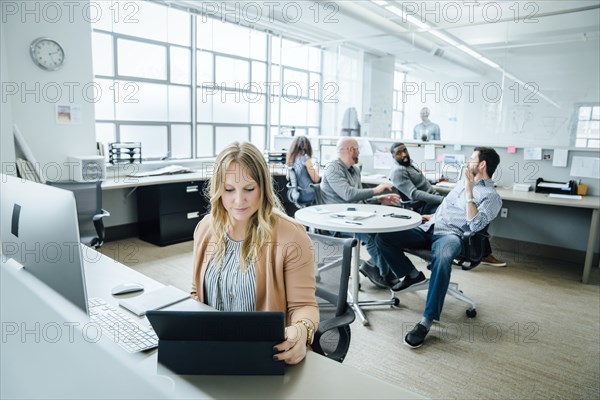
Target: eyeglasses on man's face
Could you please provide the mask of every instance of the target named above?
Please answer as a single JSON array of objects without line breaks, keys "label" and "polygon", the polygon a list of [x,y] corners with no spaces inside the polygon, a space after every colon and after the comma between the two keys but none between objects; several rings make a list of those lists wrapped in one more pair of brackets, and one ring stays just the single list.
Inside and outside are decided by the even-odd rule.
[{"label": "eyeglasses on man's face", "polygon": [[351,150],[359,152],[357,151],[359,151],[359,147],[348,147],[349,152]]}]

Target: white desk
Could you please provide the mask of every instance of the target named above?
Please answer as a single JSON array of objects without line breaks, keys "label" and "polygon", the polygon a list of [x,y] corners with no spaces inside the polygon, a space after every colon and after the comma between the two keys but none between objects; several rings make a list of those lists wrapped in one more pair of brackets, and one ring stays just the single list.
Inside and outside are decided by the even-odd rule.
[{"label": "white desk", "polygon": [[[3,339],[0,343],[1,367],[0,374],[0,398],[140,398],[263,398],[267,399],[284,398],[423,398],[415,393],[368,376],[310,351],[304,363],[294,366],[287,366],[285,376],[175,376],[157,364],[157,351],[128,354],[108,338],[102,336],[95,342],[96,330],[88,328],[89,319],[83,312],[27,272],[11,260],[2,260],[0,267],[1,276],[0,301]],[[110,294],[110,288],[124,281],[138,281],[150,290],[163,286],[149,278],[89,249],[84,256],[88,261],[85,266],[88,295],[103,298],[112,304],[118,304],[118,299]],[[169,308],[192,310],[208,307],[190,299]]]},{"label": "white desk", "polygon": [[[587,242],[586,253],[582,277],[582,283],[587,284],[589,280],[594,253],[594,248],[598,232],[599,220],[600,197],[596,196],[583,196],[581,200],[571,199],[552,198],[547,195],[542,193],[514,191],[509,189],[497,188],[497,191],[503,200],[527,203],[547,205],[562,207],[567,207],[587,209],[591,209],[590,229]],[[433,186],[440,192],[445,193],[451,192],[452,188],[437,186]]]},{"label": "white desk", "polygon": [[[331,204],[307,207],[299,210],[295,213],[295,219],[307,226],[313,228],[354,234],[361,233],[379,233],[392,232],[410,229],[420,225],[422,220],[419,214],[409,210],[388,206],[369,204],[356,204]],[[359,302],[359,278],[360,244],[354,248],[352,268],[352,288],[350,304],[362,321],[363,325],[368,325],[368,320],[360,307],[365,306],[391,304],[398,304],[393,299],[389,301],[371,301]],[[341,219],[332,218],[333,215],[347,211],[348,208],[353,208],[360,212],[374,212],[375,216],[359,221],[360,225],[345,222]],[[386,216],[389,214],[399,214],[409,216],[409,219],[403,219]]]}]

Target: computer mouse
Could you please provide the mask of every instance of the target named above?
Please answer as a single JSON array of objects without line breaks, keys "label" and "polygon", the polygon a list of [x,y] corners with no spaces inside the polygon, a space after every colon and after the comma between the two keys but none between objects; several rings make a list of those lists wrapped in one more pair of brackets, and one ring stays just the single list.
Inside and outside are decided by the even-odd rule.
[{"label": "computer mouse", "polygon": [[112,289],[111,293],[114,295],[118,295],[135,292],[142,291],[144,290],[144,286],[138,283],[124,283],[116,286]]}]

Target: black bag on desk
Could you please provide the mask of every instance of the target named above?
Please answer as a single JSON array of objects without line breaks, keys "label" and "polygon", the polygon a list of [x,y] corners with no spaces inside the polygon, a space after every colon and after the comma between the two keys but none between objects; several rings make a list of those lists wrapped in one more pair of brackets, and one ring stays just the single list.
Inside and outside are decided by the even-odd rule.
[{"label": "black bag on desk", "polygon": [[575,181],[571,180],[567,182],[560,182],[546,181],[542,178],[538,178],[536,181],[535,192],[538,193],[553,193],[558,194],[573,195],[577,194],[577,185]]}]

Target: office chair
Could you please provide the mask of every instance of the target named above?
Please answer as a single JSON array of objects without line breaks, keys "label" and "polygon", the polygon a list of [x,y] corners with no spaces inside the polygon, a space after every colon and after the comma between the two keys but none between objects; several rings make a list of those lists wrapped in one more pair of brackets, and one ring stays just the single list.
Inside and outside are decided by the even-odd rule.
[{"label": "office chair", "polygon": [[314,189],[315,193],[315,200],[308,202],[303,202],[299,201],[301,192],[305,189],[298,186],[298,182],[296,172],[293,167],[287,166],[287,174],[288,182],[286,186],[287,188],[287,199],[292,203],[298,208],[303,208],[311,205],[320,204],[320,188],[319,184],[310,184],[309,186]]},{"label": "office chair", "polygon": [[424,207],[426,203],[422,201],[416,200],[412,200],[396,188],[394,186],[393,191],[400,195],[401,201],[398,207],[411,210],[421,214]]},{"label": "office chair", "polygon": [[97,249],[103,245],[105,237],[105,229],[102,219],[111,215],[106,210],[102,209],[102,196],[101,181],[87,182],[64,181],[62,182],[48,182],[49,185],[73,192],[75,197],[78,216],[79,230],[81,243]]},{"label": "office chair", "polygon": [[329,264],[333,266],[320,271],[321,278],[316,286],[316,295],[320,312],[320,323],[314,337],[313,346],[314,351],[338,362],[343,362],[350,346],[351,334],[350,325],[355,319],[355,313],[347,303],[348,285],[351,268],[351,261],[353,249],[358,243],[355,238],[340,238],[308,233],[313,243],[315,267],[320,268]]},{"label": "office chair", "polygon": [[[488,226],[478,232],[467,232],[462,236],[463,248],[461,253],[455,260],[455,264],[459,266],[464,270],[469,270],[478,266],[485,255],[485,241],[490,239],[487,232]],[[467,296],[458,288],[458,284],[451,281],[446,294],[466,303],[470,306],[466,311],[467,317],[474,318],[477,314],[475,301],[471,298]],[[407,253],[412,254],[428,262],[432,259],[431,249],[402,249]],[[429,278],[424,281],[414,285],[402,291],[402,293],[424,290],[428,290],[429,284]],[[432,269],[429,263],[427,268]]]}]

